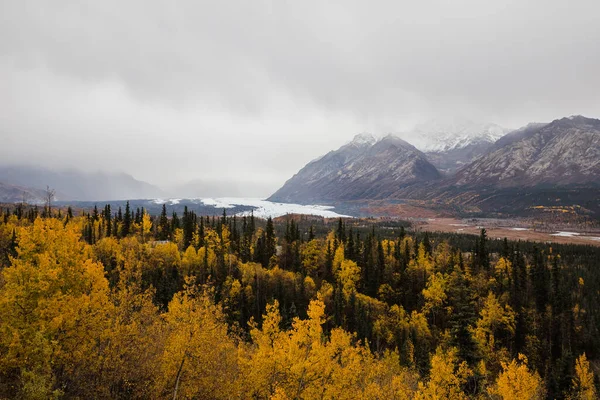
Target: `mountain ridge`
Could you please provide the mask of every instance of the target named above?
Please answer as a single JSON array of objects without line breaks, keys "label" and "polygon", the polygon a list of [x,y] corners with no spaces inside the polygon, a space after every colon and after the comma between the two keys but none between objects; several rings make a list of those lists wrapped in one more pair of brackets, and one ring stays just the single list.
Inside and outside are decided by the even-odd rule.
[{"label": "mountain ridge", "polygon": [[388,135],[378,140],[360,133],[352,140],[336,150],[328,152],[323,156],[310,162],[284,184],[281,188],[267,199],[274,201],[317,202],[343,200],[350,200],[358,198],[382,198],[391,195],[396,186],[406,186],[421,180],[434,180],[442,178],[438,170],[426,160],[425,155],[412,145],[397,136]]},{"label": "mountain ridge", "polygon": [[130,175],[123,173],[107,173],[103,172],[87,173],[73,169],[59,170],[29,165],[2,165],[0,169],[0,181],[6,186],[28,188],[34,191],[42,191],[48,186],[56,191],[55,201],[72,200],[84,201],[89,200],[121,200],[125,199],[161,197],[165,193],[159,188],[146,182],[138,180]]}]

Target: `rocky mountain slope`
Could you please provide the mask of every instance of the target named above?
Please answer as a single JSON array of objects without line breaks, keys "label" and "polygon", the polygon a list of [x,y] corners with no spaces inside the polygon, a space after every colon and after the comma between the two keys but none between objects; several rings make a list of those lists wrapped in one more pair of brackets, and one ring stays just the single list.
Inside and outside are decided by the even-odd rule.
[{"label": "rocky mountain slope", "polygon": [[351,142],[311,162],[304,167],[268,199],[272,201],[310,203],[326,202],[361,199],[372,199],[391,197],[399,188],[418,183],[440,179],[441,175],[435,167],[427,161],[425,155],[410,144],[395,136],[390,135],[378,140],[367,133],[356,136]]},{"label": "rocky mountain slope", "polygon": [[[424,154],[403,140],[393,136],[377,141],[370,136],[362,135],[346,145],[310,163],[284,185],[270,200],[289,202],[341,202],[352,200],[390,199],[395,201],[405,199],[418,200],[420,204],[430,204],[434,208],[487,215],[528,215],[539,211],[574,212],[595,216],[600,215],[600,120],[576,116],[545,123],[533,123],[503,136],[494,143],[488,142],[484,154],[475,156],[475,160],[457,171],[455,175],[443,177],[427,159],[431,154]],[[449,152],[469,148],[470,144],[462,147],[448,147],[437,153],[443,162],[450,163]]]},{"label": "rocky mountain slope", "polygon": [[453,179],[453,184],[460,186],[493,186],[499,188],[542,186],[562,186],[587,185],[600,186],[600,120],[576,116],[556,120],[548,124],[534,124],[512,133],[494,146],[490,152],[459,171]]}]

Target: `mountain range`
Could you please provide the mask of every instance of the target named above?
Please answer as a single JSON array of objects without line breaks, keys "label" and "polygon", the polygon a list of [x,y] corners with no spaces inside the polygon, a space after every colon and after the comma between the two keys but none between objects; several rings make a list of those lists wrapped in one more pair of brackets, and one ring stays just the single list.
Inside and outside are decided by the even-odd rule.
[{"label": "mountain range", "polygon": [[[600,216],[600,120],[577,115],[544,123],[531,123],[519,129],[510,131],[497,125],[466,122],[443,124],[432,122],[418,126],[408,132],[377,138],[367,133],[358,134],[348,143],[310,162],[268,198],[272,201],[309,204],[336,204],[355,201],[388,200],[417,200],[459,209],[469,208],[486,213],[526,214],[536,207],[577,206]],[[0,202],[19,202],[40,203],[44,201],[44,189],[48,186],[56,191],[55,200],[90,201],[160,198],[173,194],[179,197],[215,196],[215,192],[226,186],[229,197],[239,195],[231,191],[237,188],[224,182],[193,181],[185,185],[172,188],[169,194],[157,187],[122,173],[84,173],[74,169],[58,171],[39,166],[0,166]],[[245,193],[245,187],[238,187],[241,196]],[[414,145],[405,140],[410,137]]]},{"label": "mountain range", "polygon": [[485,155],[459,171],[452,181],[461,187],[466,185],[508,187],[541,186],[600,185],[600,120],[587,118],[580,116],[574,116],[553,121],[548,124],[534,124],[512,133]]},{"label": "mountain range", "polygon": [[268,199],[275,201],[314,202],[330,203],[349,200],[414,199],[448,203],[458,206],[472,206],[485,211],[501,210],[523,212],[537,205],[557,206],[578,204],[600,213],[600,120],[578,116],[556,119],[549,123],[534,123],[510,132],[496,125],[471,125],[473,129],[451,129],[444,132],[431,128],[426,135],[424,127],[417,127],[412,133],[420,150],[397,137],[391,136],[378,140],[364,134],[355,137],[353,141],[306,165]]},{"label": "mountain range", "polygon": [[145,182],[137,180],[130,175],[122,173],[106,173],[102,172],[86,173],[74,169],[64,170],[55,170],[41,167],[25,165],[0,166],[0,201],[8,202],[25,200],[31,203],[42,203],[44,190],[48,186],[56,191],[55,200],[76,200],[80,201],[93,200],[113,200],[151,198],[161,197],[165,194],[160,188]]}]

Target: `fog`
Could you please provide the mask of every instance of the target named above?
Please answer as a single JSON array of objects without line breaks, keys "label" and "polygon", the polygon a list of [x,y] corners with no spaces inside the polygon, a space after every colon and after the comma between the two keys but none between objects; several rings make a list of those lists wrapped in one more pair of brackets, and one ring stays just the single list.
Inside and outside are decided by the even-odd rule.
[{"label": "fog", "polygon": [[74,167],[86,171],[124,171],[142,180],[173,189],[191,180],[241,186],[252,196],[267,196],[310,160],[350,140],[357,133],[366,131],[378,134],[407,131],[422,121],[461,117],[516,128],[532,121],[548,121],[575,113],[598,118],[600,107],[600,23],[600,1],[488,1],[472,0],[404,2],[394,1],[251,1],[212,2],[206,1],[100,1],[0,1],[0,157],[3,163],[26,163],[56,168]]}]

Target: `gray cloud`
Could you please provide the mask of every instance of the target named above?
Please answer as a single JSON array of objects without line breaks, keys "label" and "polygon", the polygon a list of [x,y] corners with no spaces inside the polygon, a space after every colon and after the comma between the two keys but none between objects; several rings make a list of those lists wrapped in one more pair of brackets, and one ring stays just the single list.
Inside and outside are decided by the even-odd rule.
[{"label": "gray cloud", "polygon": [[600,109],[600,54],[598,50],[600,1],[486,1],[474,0],[403,2],[234,1],[230,2],[162,1],[43,2],[22,0],[0,2],[0,157],[9,162],[29,160],[48,165],[124,170],[142,179],[163,185],[218,176],[227,181],[249,181],[274,190],[306,162],[350,139],[357,132],[368,130],[377,133],[403,130],[422,120],[459,115],[512,127],[577,113],[597,117]]}]

